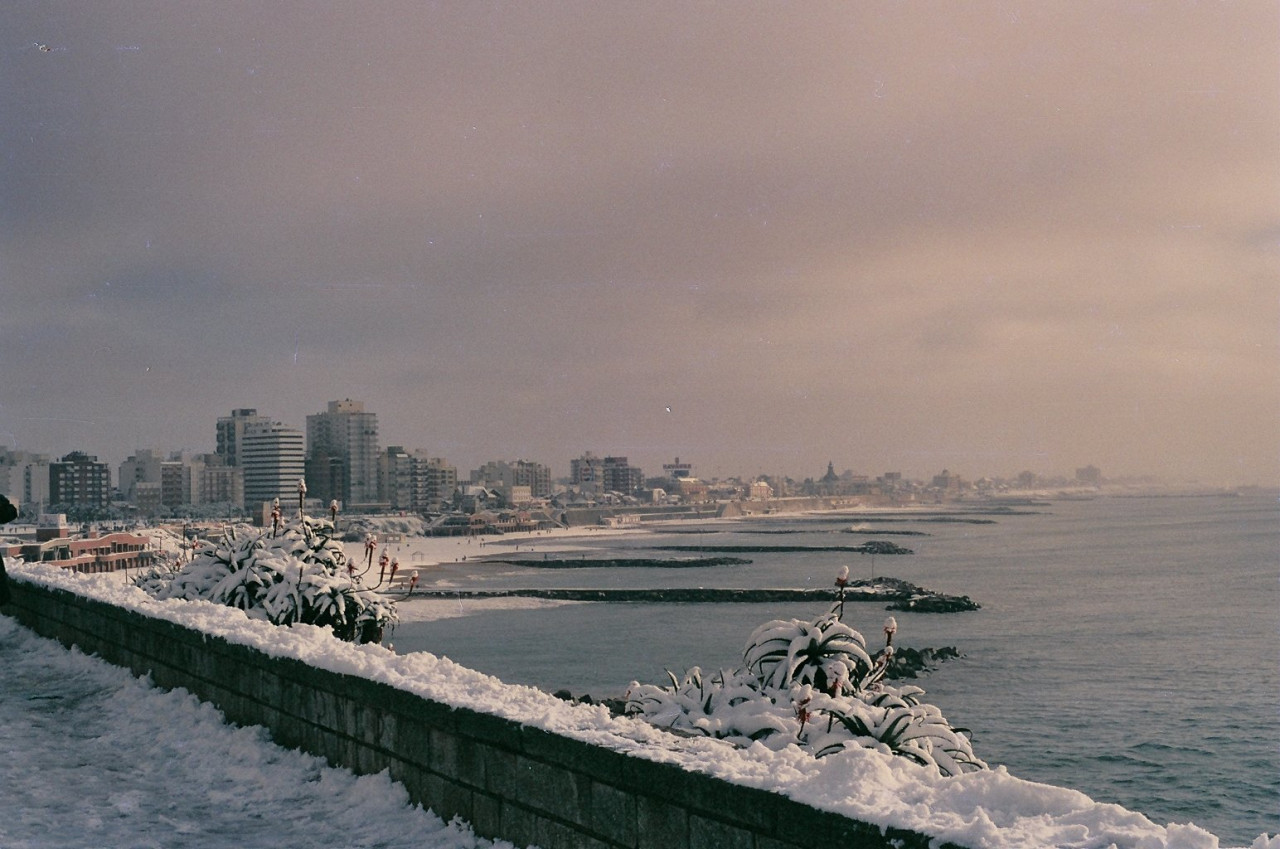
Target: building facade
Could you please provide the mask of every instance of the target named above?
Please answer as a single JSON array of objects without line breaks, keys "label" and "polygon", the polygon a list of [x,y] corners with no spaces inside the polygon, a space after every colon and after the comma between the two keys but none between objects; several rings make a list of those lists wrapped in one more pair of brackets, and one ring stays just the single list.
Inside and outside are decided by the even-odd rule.
[{"label": "building facade", "polygon": [[269,418],[259,415],[255,408],[240,408],[232,411],[230,416],[218,418],[216,428],[216,452],[227,466],[236,467],[240,466],[240,449],[243,439],[245,428],[251,424],[269,423]]},{"label": "building facade", "polygon": [[262,421],[248,424],[244,429],[237,453],[243,476],[244,499],[246,507],[255,512],[265,503],[279,497],[284,505],[297,499],[298,483],[305,476],[305,439],[302,432],[278,422]]},{"label": "building facade", "polygon": [[23,503],[32,506],[37,512],[41,512],[44,505],[50,504],[50,477],[49,473],[51,462],[48,458],[26,464],[23,470]]},{"label": "building facade", "polygon": [[54,504],[81,507],[105,507],[110,503],[111,479],[108,464],[98,461],[97,457],[80,452],[71,452],[49,466],[49,503]]},{"label": "building facade", "polygon": [[0,550],[6,555],[82,573],[95,573],[129,569],[147,569],[154,563],[155,552],[148,537],[126,533],[112,533],[107,535],[73,539],[63,536],[35,542],[0,546]]},{"label": "building facade", "polygon": [[198,473],[196,491],[196,504],[229,504],[235,507],[243,507],[245,503],[243,469],[224,465],[218,455],[204,455],[204,462]]},{"label": "building facade", "polygon": [[582,491],[591,492],[599,491],[602,485],[602,474],[603,460],[590,452],[586,452],[580,457],[570,461],[570,483]]},{"label": "building facade", "polygon": [[413,471],[411,477],[411,484],[413,491],[412,499],[416,510],[438,510],[451,501],[459,483],[457,468],[438,457],[430,457],[425,454],[414,454],[413,459]]},{"label": "building facade", "polygon": [[499,490],[505,490],[514,487],[528,487],[533,498],[549,498],[551,491],[551,475],[549,467],[538,463],[524,460],[511,461],[490,461],[478,469],[472,471],[470,480],[472,484]]},{"label": "building facade", "polygon": [[0,447],[0,493],[4,493],[11,499],[38,513],[42,505],[48,503],[49,466],[50,457],[46,455],[8,449]]},{"label": "building facade", "polygon": [[[118,488],[122,498],[136,506],[144,514],[157,512],[161,509],[191,505],[226,504],[236,508],[244,507],[243,469],[226,465],[225,456],[217,453],[189,455],[177,451],[165,459],[154,450],[140,449],[120,464],[118,475]],[[243,432],[236,434],[237,447],[243,438]]]},{"label": "building facade", "polygon": [[379,433],[376,413],[365,412],[363,402],[347,399],[328,403],[326,412],[306,416],[306,455],[315,470],[313,496],[323,501],[338,500],[348,507],[379,502]]},{"label": "building facade", "polygon": [[164,458],[157,452],[150,449],[139,449],[119,465],[117,478],[120,495],[124,500],[134,504],[138,503],[138,486],[145,483],[159,484],[161,479],[161,464]]},{"label": "building facade", "polygon": [[630,465],[626,457],[606,456],[601,465],[601,484],[604,491],[620,493],[630,495],[641,489],[644,483],[644,476],[641,468]]},{"label": "building facade", "polygon": [[412,483],[412,456],[401,446],[389,446],[379,455],[379,500],[387,503],[392,510],[413,510]]}]

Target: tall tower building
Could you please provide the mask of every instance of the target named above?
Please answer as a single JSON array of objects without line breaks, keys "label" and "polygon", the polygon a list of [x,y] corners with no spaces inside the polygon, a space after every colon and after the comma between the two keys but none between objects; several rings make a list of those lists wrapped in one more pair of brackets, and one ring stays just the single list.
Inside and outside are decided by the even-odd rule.
[{"label": "tall tower building", "polygon": [[625,494],[632,494],[643,486],[644,476],[641,468],[630,465],[626,457],[606,456],[603,461],[600,478],[604,490],[617,492]]},{"label": "tall tower building", "polygon": [[164,459],[157,451],[150,449],[138,449],[119,466],[117,479],[120,495],[126,501],[136,504],[137,498],[136,490],[140,484],[153,483],[158,485],[161,481],[161,467]]},{"label": "tall tower building", "polygon": [[307,416],[306,453],[309,469],[312,474],[309,485],[314,481],[313,495],[323,501],[336,499],[348,506],[378,503],[379,438],[376,413],[365,412],[363,402],[346,399],[328,402],[327,411]]},{"label": "tall tower building", "polygon": [[245,424],[238,447],[238,460],[244,474],[243,490],[245,504],[252,511],[256,511],[264,503],[278,497],[285,506],[297,499],[297,482],[305,476],[304,434],[279,422],[263,420]]},{"label": "tall tower building", "polygon": [[36,505],[36,512],[43,512],[44,506],[50,503],[50,473],[51,461],[46,455],[27,463],[23,470],[23,489],[22,500],[26,505]]},{"label": "tall tower building", "polygon": [[435,458],[422,451],[407,452],[402,446],[390,446],[381,455],[381,500],[389,504],[393,509],[423,511],[438,509],[442,503],[450,500],[457,485],[457,469],[440,458]]},{"label": "tall tower building", "polygon": [[51,503],[70,506],[104,507],[110,503],[110,472],[107,464],[98,461],[97,457],[74,451],[49,465],[49,498]]},{"label": "tall tower building", "polygon": [[217,422],[216,451],[226,466],[235,467],[240,466],[240,447],[243,441],[244,430],[249,424],[270,422],[267,418],[259,415],[255,408],[240,408],[232,411],[229,417],[220,417]]},{"label": "tall tower building", "polygon": [[451,499],[458,484],[458,473],[456,468],[440,458],[415,456],[413,483],[415,503],[426,509],[435,509]]},{"label": "tall tower building", "polygon": [[386,503],[394,510],[406,510],[415,508],[412,497],[412,473],[413,457],[401,446],[388,446],[380,456],[379,485],[379,500]]},{"label": "tall tower building", "polygon": [[588,450],[579,458],[571,459],[571,484],[580,487],[582,491],[587,492],[598,491],[601,485],[603,468],[601,459]]}]

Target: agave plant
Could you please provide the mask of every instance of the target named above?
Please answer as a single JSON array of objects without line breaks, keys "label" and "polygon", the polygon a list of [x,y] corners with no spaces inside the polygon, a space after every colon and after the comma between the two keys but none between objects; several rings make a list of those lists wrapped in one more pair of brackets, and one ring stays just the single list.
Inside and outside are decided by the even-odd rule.
[{"label": "agave plant", "polygon": [[228,529],[219,540],[206,544],[189,563],[170,576],[147,573],[134,582],[158,598],[202,599],[242,609],[251,616],[278,624],[307,623],[331,628],[342,639],[362,642],[378,640],[384,628],[396,621],[395,604],[375,596],[347,571],[345,553],[331,538],[332,524],[301,518],[274,535]]},{"label": "agave plant", "polygon": [[[826,729],[807,741],[817,757],[824,757],[852,746],[880,748],[935,769],[945,776],[986,768],[986,764],[974,755],[968,729],[952,727],[935,706],[917,701],[912,694],[905,695],[887,688],[882,692],[823,706],[820,712],[827,717]],[[910,688],[920,694],[919,688]]]},{"label": "agave plant", "polygon": [[741,670],[727,672],[722,670],[705,680],[699,668],[694,667],[679,679],[669,671],[670,687],[634,684],[628,690],[626,714],[641,716],[652,724],[689,736],[705,736],[723,739],[744,746],[759,741],[772,748],[780,748],[794,741],[798,729],[796,720],[777,710],[775,701],[762,691],[754,676]]},{"label": "agave plant", "polygon": [[681,734],[718,737],[743,746],[758,742],[775,750],[795,743],[817,757],[831,756],[852,748],[868,748],[899,755],[949,776],[987,767],[973,752],[967,729],[952,727],[937,708],[921,701],[924,691],[916,686],[889,687],[881,683],[894,652],[892,641],[898,625],[892,617],[884,623],[886,646],[872,658],[860,633],[841,622],[839,598],[833,610],[813,621],[773,619],[753,631],[744,652],[745,669],[719,672],[707,679],[696,666],[680,678],[669,672],[670,686],[632,684],[627,696],[626,713]]},{"label": "agave plant", "polygon": [[875,664],[866,650],[865,640],[861,634],[840,621],[837,610],[833,608],[829,613],[812,622],[795,619],[768,621],[753,631],[744,652],[744,661],[748,670],[755,674],[762,686],[776,690],[788,689],[796,685],[809,684],[819,691],[837,694],[846,690],[861,690],[875,670]]}]

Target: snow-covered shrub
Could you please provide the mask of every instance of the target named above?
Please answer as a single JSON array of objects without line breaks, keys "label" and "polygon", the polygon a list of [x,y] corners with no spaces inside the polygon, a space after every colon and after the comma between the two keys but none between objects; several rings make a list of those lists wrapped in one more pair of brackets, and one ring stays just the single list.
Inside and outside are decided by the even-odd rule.
[{"label": "snow-covered shrub", "polygon": [[767,621],[751,634],[744,656],[747,669],[757,677],[764,687],[778,690],[808,683],[821,692],[851,686],[858,691],[874,673],[875,665],[866,650],[864,638],[860,633],[841,622],[835,608],[812,623],[796,619]]},{"label": "snow-covered shrub", "polygon": [[773,620],[754,630],[744,651],[745,669],[719,672],[707,679],[696,666],[681,679],[669,673],[670,687],[632,683],[627,696],[626,713],[681,734],[716,737],[744,746],[757,742],[773,750],[796,744],[820,759],[850,748],[870,748],[899,755],[950,776],[987,767],[973,752],[967,730],[951,726],[936,707],[919,701],[924,691],[917,686],[891,687],[881,681],[893,653],[892,636],[898,627],[892,618],[885,625],[886,647],[873,657],[867,651],[864,636],[840,621],[841,607],[839,601],[828,613],[809,623],[801,620]]},{"label": "snow-covered shrub", "polygon": [[202,599],[242,609],[249,615],[279,624],[305,623],[331,628],[340,639],[356,642],[377,642],[384,628],[397,620],[394,603],[375,596],[351,571],[341,546],[332,540],[332,523],[304,518],[287,524],[278,532],[229,528],[219,540],[204,545],[188,563],[169,575],[163,568],[148,570],[134,582],[156,598]]},{"label": "snow-covered shrub", "polygon": [[132,579],[132,583],[154,597],[165,587],[166,587],[183,565],[178,554],[170,550],[160,549],[154,553],[151,565],[147,568],[142,570]]},{"label": "snow-covered shrub", "polygon": [[816,723],[803,742],[819,758],[852,746],[881,749],[910,759],[922,765],[935,767],[944,776],[985,768],[985,764],[974,755],[967,730],[951,726],[937,707],[917,700],[924,691],[917,687],[894,688],[882,686],[878,691],[864,693],[859,698],[831,700],[815,708],[826,719],[824,728],[821,722]]},{"label": "snow-covered shrub", "polygon": [[[722,670],[705,680],[700,669],[694,666],[679,680],[668,671],[672,687],[633,684],[630,691],[627,712],[641,715],[650,723],[693,736],[706,736],[724,739],[744,746],[757,741],[776,749],[786,745],[794,739],[794,730],[773,708],[754,675],[741,670],[727,672]],[[771,741],[781,741],[781,745],[771,745]]]}]

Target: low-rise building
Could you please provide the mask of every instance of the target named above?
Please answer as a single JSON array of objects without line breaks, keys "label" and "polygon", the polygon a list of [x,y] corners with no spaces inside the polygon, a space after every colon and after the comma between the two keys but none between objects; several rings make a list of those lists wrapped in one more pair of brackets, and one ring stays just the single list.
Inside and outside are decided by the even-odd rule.
[{"label": "low-rise building", "polygon": [[701,503],[709,500],[709,488],[706,483],[696,478],[688,477],[676,479],[677,488],[683,502],[688,503]]},{"label": "low-rise building", "polygon": [[155,556],[149,537],[121,532],[98,536],[95,532],[83,538],[57,536],[41,541],[8,545],[3,548],[6,556],[20,558],[28,562],[41,563],[81,573],[110,572],[125,569],[145,569],[153,564]]}]

